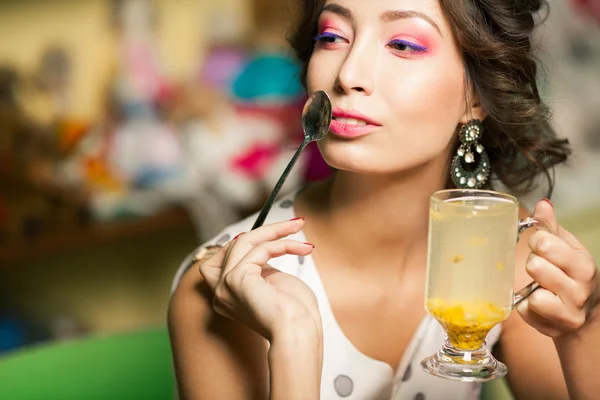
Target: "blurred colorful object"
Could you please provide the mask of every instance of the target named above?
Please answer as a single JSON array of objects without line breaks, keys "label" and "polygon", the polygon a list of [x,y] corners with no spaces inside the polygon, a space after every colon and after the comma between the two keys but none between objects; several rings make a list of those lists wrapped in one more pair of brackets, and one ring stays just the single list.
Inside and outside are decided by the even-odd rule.
[{"label": "blurred colorful object", "polygon": [[247,176],[249,179],[256,180],[263,178],[276,159],[281,150],[281,146],[276,143],[256,143],[240,154],[235,156],[231,161],[230,168]]},{"label": "blurred colorful object", "polygon": [[155,103],[169,95],[169,89],[163,74],[156,46],[152,18],[154,3],[143,0],[125,0],[120,3],[120,20],[122,27],[120,42],[120,58],[119,81],[117,86],[119,99],[123,111],[127,116],[153,114]]},{"label": "blurred colorful object", "polygon": [[299,77],[300,73],[300,69],[298,65],[295,61],[284,54],[272,53],[257,56],[250,61],[234,81],[231,90],[232,97],[237,101],[264,104],[276,104],[281,106],[293,103],[297,103],[305,94],[304,89],[300,83]]},{"label": "blurred colorful object", "polygon": [[107,164],[101,159],[94,156],[84,159],[83,164],[84,175],[87,182],[111,192],[121,190],[125,187],[123,181],[117,178],[115,174],[113,174]]},{"label": "blurred colorful object", "polygon": [[[303,135],[300,124],[300,117],[306,93],[300,82],[300,69],[297,63],[285,54],[275,53],[257,55],[249,62],[234,81],[231,90],[234,103],[238,111],[244,115],[252,115],[272,120],[280,125],[284,136],[288,142],[301,142]],[[302,180],[307,181],[322,180],[330,176],[331,171],[323,159],[315,143],[313,143],[306,149],[304,157],[306,160],[301,170]]]},{"label": "blurred colorful object", "polygon": [[212,88],[226,91],[231,85],[233,80],[237,77],[248,61],[248,56],[243,52],[233,47],[214,47],[209,50],[201,67],[198,78],[199,82]]},{"label": "blurred colorful object", "polygon": [[571,0],[575,7],[584,13],[588,15],[594,19],[598,22],[600,22],[600,0]]},{"label": "blurred colorful object", "polygon": [[85,135],[90,127],[89,124],[83,121],[74,119],[63,119],[58,122],[56,128],[58,137],[59,147],[62,154],[67,154],[73,150],[77,144]]},{"label": "blurred colorful object", "polygon": [[25,344],[26,342],[25,328],[16,318],[9,316],[0,314],[0,353],[15,349]]}]

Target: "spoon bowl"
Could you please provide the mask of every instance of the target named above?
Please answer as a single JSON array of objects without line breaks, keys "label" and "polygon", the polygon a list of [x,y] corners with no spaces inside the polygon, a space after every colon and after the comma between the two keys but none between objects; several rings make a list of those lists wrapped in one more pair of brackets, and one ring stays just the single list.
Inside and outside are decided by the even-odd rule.
[{"label": "spoon bowl", "polygon": [[304,105],[302,116],[302,124],[305,140],[316,141],[323,139],[328,133],[332,117],[332,105],[329,97],[325,91],[317,91],[311,95]]}]

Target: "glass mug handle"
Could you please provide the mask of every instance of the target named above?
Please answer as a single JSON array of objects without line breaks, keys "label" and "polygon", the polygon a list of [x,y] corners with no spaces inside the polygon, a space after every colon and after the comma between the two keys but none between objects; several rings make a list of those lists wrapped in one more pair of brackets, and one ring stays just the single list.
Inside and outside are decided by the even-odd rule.
[{"label": "glass mug handle", "polygon": [[[519,303],[527,298],[536,290],[541,287],[536,281],[532,281],[532,282],[520,290],[515,293],[513,299],[513,307],[516,307]],[[519,221],[518,236],[528,229],[536,226],[542,223],[540,221],[532,217],[529,217]]]}]

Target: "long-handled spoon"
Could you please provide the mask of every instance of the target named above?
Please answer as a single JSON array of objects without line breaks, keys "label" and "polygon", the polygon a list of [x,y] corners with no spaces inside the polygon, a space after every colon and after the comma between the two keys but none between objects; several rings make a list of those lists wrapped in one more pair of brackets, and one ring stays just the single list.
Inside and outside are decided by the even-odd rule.
[{"label": "long-handled spoon", "polygon": [[[318,91],[311,95],[305,104],[302,115],[302,125],[304,133],[304,140],[286,167],[271,193],[262,208],[251,230],[253,230],[263,225],[269,212],[289,174],[302,152],[311,142],[323,139],[329,131],[332,117],[332,107],[330,99],[326,92],[322,91]],[[191,258],[190,265],[195,262],[205,257],[211,246],[209,248],[203,248]],[[223,265],[225,265],[228,259],[233,246],[229,246]],[[219,246],[212,246],[218,248]]]},{"label": "long-handled spoon", "polygon": [[268,214],[280,190],[300,155],[309,143],[323,139],[328,133],[332,117],[332,106],[328,95],[323,91],[317,91],[309,97],[304,107],[302,117],[302,125],[304,133],[304,140],[285,169],[262,208],[251,230],[253,230],[263,225]]}]

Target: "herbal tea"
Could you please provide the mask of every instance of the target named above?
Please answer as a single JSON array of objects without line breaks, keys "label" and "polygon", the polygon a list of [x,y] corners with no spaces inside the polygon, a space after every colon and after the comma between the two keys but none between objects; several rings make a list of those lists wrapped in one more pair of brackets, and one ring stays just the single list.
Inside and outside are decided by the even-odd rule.
[{"label": "herbal tea", "polygon": [[429,314],[436,318],[446,333],[446,339],[438,351],[422,360],[420,365],[424,371],[435,376],[466,382],[484,382],[503,377],[507,372],[506,365],[495,359],[486,344],[486,338],[490,330],[509,316],[517,300],[535,287],[533,283],[521,290],[518,295],[513,294],[516,245],[520,231],[540,224],[535,218],[518,219],[519,204],[516,198],[507,194],[488,190],[450,189],[436,192],[430,197],[429,240],[425,306]]},{"label": "herbal tea", "polygon": [[481,347],[489,330],[508,316],[512,310],[515,252],[518,233],[518,205],[502,198],[488,197],[461,197],[432,203],[430,211],[430,232],[426,308],[444,327],[453,346],[458,349],[470,351]]}]

